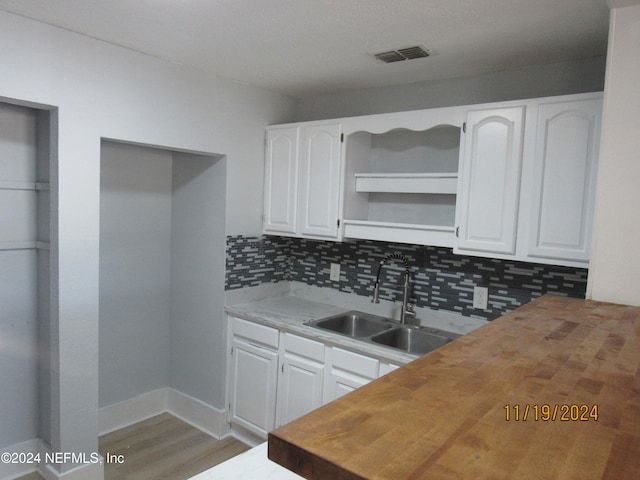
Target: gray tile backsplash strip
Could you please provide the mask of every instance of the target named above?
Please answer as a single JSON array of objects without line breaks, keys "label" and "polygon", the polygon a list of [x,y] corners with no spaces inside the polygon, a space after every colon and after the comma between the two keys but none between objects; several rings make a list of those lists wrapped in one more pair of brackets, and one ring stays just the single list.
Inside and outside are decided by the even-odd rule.
[{"label": "gray tile backsplash strip", "polygon": [[[379,263],[388,253],[399,252],[407,257],[411,266],[411,301],[418,306],[457,312],[463,315],[484,318],[491,320],[546,293],[582,298],[586,295],[587,269],[565,267],[456,255],[448,248],[369,241],[333,242],[271,236],[254,237],[242,236],[227,236],[226,290],[229,290],[285,280],[299,281],[310,285],[334,288],[342,292],[370,296]],[[388,300],[401,299],[404,276],[401,264],[391,261],[382,269],[380,297]],[[485,286],[489,288],[488,310],[473,309],[473,286]],[[331,263],[341,263],[340,282],[334,282],[329,279]]]},{"label": "gray tile backsplash strip", "polygon": [[266,236],[262,237],[227,236],[226,245],[226,262],[225,291],[259,285],[265,283],[273,283],[289,279],[291,269],[290,248],[290,240],[286,238]]}]

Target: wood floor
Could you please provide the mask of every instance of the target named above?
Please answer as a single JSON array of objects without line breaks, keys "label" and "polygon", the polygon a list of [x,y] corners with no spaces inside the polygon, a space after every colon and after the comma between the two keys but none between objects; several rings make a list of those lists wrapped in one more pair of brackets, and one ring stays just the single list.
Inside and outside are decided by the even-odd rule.
[{"label": "wood floor", "polygon": [[[242,442],[232,438],[217,440],[167,413],[164,413],[150,419],[100,437],[99,442],[99,453],[106,459],[107,455],[122,456],[124,463],[105,463],[105,480],[185,480],[250,448]],[[16,480],[42,480],[38,474],[31,474]]]}]

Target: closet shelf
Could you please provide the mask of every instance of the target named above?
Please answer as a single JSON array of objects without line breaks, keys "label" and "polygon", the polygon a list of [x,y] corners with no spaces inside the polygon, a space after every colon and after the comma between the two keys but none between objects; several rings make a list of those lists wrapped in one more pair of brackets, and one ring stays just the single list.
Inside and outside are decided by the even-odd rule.
[{"label": "closet shelf", "polygon": [[49,242],[42,241],[28,240],[24,240],[22,241],[4,241],[0,242],[0,251],[21,250],[31,250],[35,249],[44,250],[50,250],[50,246]]},{"label": "closet shelf", "polygon": [[49,190],[49,183],[41,182],[29,182],[7,181],[0,181],[0,190]]},{"label": "closet shelf", "polygon": [[456,194],[458,173],[355,173],[355,192],[407,193],[430,194]]},{"label": "closet shelf", "polygon": [[453,247],[455,228],[451,226],[427,225],[387,222],[360,220],[352,220],[344,219],[344,236],[348,238],[368,239],[373,240],[427,245],[447,247]]}]

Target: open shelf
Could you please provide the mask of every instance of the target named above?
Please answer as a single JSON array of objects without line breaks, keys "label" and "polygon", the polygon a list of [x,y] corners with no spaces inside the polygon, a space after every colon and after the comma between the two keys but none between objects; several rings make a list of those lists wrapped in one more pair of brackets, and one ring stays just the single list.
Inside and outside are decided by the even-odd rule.
[{"label": "open shelf", "polygon": [[49,242],[33,240],[26,240],[22,241],[4,241],[0,242],[0,251],[19,250],[29,250],[33,249],[44,250],[50,250],[50,246]]},{"label": "open shelf", "polygon": [[355,173],[355,192],[411,193],[455,194],[456,194],[458,174],[453,173]]},{"label": "open shelf", "polygon": [[344,234],[346,238],[366,239],[402,243],[418,244],[449,247],[453,247],[454,233],[454,226],[425,225],[402,223],[359,220],[344,220]]},{"label": "open shelf", "polygon": [[49,183],[43,182],[31,182],[9,181],[0,181],[0,190],[18,190],[41,191],[45,191],[49,190]]}]

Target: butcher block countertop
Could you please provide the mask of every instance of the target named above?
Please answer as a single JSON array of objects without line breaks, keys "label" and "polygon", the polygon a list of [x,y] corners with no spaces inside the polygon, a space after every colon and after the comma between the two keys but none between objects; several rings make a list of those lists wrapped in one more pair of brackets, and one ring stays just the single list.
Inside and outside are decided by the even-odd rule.
[{"label": "butcher block countertop", "polygon": [[616,479],[640,479],[640,308],[546,295],[424,356],[387,375],[270,433],[268,458],[308,479]]}]

